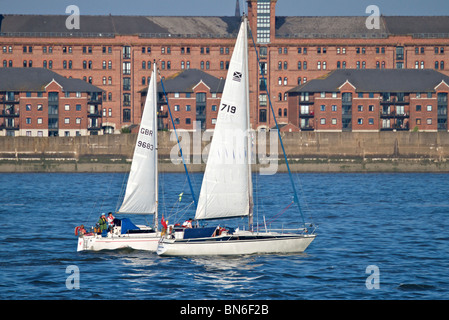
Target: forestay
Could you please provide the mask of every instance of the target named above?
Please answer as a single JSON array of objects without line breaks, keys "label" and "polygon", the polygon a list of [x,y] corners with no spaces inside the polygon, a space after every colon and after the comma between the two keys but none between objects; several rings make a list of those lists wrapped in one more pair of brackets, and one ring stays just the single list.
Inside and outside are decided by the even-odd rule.
[{"label": "forestay", "polygon": [[251,158],[249,132],[248,62],[247,25],[245,17],[245,22],[241,24],[234,51],[230,63],[212,140],[199,198],[195,219],[209,219],[224,218],[249,215],[252,210]]},{"label": "forestay", "polygon": [[124,199],[118,213],[147,214],[157,212],[157,130],[157,97],[156,64],[154,64],[145,105],[135,147],[132,163]]}]

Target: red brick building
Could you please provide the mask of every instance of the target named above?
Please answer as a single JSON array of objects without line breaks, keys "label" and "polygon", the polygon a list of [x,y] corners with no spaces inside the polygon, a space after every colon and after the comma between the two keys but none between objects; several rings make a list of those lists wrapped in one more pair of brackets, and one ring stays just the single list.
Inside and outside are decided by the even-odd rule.
[{"label": "red brick building", "polygon": [[302,130],[329,131],[387,131],[391,130],[448,131],[448,109],[449,77],[435,70],[395,69],[368,69],[364,70],[336,70],[323,77],[308,82],[288,91],[289,113],[289,122]]},{"label": "red brick building", "polygon": [[102,89],[78,79],[69,79],[61,76],[45,68],[36,68],[28,69],[11,67],[13,68],[0,68],[0,136],[60,136],[95,135],[103,133],[102,116]]},{"label": "red brick building", "polygon": [[[203,130],[214,128],[225,80],[224,78],[216,78],[207,73],[197,69],[188,69],[163,80],[163,88],[160,82],[158,86],[159,98],[159,110],[158,114],[159,120],[159,128],[169,129],[173,128],[169,113],[168,106],[169,105],[176,128],[191,130],[195,129],[195,122]],[[142,94],[141,105],[142,109],[146,100],[147,87],[141,91]],[[168,100],[168,105],[165,95],[166,93]]]},{"label": "red brick building", "polygon": [[[199,69],[217,78],[226,78],[227,69],[241,18],[237,16],[227,17],[193,17],[117,16],[80,16],[80,29],[66,29],[65,22],[68,16],[44,15],[2,15],[0,19],[0,66],[26,68],[42,67],[50,69],[64,76],[82,79],[104,90],[102,112],[108,116],[102,119],[103,132],[117,132],[123,127],[139,124],[141,112],[141,90],[147,87],[152,60],[158,61],[162,76],[168,78],[186,69]],[[269,107],[266,88],[269,92],[279,123],[287,123],[289,118],[287,96],[287,91],[299,85],[338,69],[435,69],[448,76],[449,30],[449,16],[432,17],[380,16],[379,29],[368,29],[365,24],[368,16],[354,17],[302,17],[298,16],[278,17],[275,13],[277,0],[247,0],[247,14],[260,61],[259,67],[252,39],[249,39],[250,57],[251,124],[253,128],[273,127],[274,123]]]}]

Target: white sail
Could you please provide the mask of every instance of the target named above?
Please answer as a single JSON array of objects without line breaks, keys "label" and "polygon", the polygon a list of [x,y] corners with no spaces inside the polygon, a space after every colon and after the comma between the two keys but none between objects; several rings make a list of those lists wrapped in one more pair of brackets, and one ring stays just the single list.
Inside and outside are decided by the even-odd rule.
[{"label": "white sail", "polygon": [[124,199],[118,213],[144,214],[157,213],[158,196],[157,175],[157,95],[156,68],[156,64],[154,64],[140,126],[136,142],[132,163]]},{"label": "white sail", "polygon": [[241,25],[232,57],[230,63],[212,140],[199,198],[195,219],[209,219],[224,218],[249,215],[252,210],[252,190],[249,143],[248,138],[249,128],[248,65],[247,22],[246,17]]}]

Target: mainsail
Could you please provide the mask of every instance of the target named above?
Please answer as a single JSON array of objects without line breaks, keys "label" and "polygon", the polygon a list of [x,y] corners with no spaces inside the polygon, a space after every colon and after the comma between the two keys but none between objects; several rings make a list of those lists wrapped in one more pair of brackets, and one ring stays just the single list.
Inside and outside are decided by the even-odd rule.
[{"label": "mainsail", "polygon": [[[154,63],[147,95],[135,148],[130,172],[124,199],[118,213],[144,214],[157,213],[158,198],[157,155],[157,95],[156,68],[156,64]],[[157,216],[154,220],[157,221]]]},{"label": "mainsail", "polygon": [[212,140],[199,198],[195,219],[210,219],[225,218],[250,215],[252,211],[251,157],[249,127],[248,53],[247,22],[246,17],[241,25],[232,57],[230,63]]}]

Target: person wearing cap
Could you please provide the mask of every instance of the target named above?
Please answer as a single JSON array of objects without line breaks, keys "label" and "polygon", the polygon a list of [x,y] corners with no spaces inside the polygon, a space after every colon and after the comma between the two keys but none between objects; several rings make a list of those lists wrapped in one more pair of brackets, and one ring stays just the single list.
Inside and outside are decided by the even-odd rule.
[{"label": "person wearing cap", "polygon": [[99,233],[100,235],[103,231],[108,229],[108,224],[106,218],[105,213],[102,213],[97,223],[97,225],[100,231]]}]

